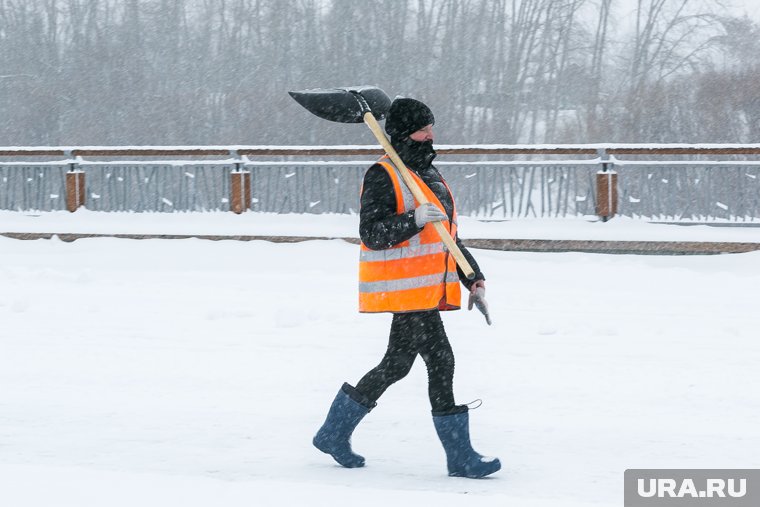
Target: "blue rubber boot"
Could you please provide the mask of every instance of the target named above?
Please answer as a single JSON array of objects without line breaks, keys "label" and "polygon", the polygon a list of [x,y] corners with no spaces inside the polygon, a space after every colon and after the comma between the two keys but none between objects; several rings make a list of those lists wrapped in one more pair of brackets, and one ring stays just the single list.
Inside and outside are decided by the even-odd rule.
[{"label": "blue rubber boot", "polygon": [[345,383],[336,396],[329,410],[326,420],[313,439],[313,445],[322,452],[329,454],[341,465],[348,468],[364,467],[365,462],[364,457],[354,453],[351,448],[351,435],[358,424],[369,411],[377,404],[371,403],[353,387]]},{"label": "blue rubber boot", "polygon": [[446,453],[448,472],[449,476],[473,478],[481,478],[491,474],[501,469],[501,464],[498,458],[484,457],[473,450],[470,440],[469,431],[469,418],[467,406],[459,406],[456,412],[440,415],[433,414],[433,420],[437,433]]}]

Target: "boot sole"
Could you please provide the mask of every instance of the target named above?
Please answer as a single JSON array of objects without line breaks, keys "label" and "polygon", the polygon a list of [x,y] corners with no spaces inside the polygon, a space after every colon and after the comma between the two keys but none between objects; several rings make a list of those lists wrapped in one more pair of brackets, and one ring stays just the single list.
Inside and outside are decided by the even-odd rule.
[{"label": "boot sole", "polygon": [[465,472],[449,472],[449,477],[458,477],[474,479],[478,479],[486,477],[501,470],[501,464],[502,463],[498,462],[498,466],[494,469],[483,474],[468,474]]},{"label": "boot sole", "polygon": [[313,443],[314,447],[320,451],[332,457],[336,463],[346,468],[360,468],[365,466],[365,462],[364,458],[361,458],[361,462],[357,464],[353,463],[346,463],[342,462],[328,449],[320,447],[317,443],[315,438],[312,443]]}]

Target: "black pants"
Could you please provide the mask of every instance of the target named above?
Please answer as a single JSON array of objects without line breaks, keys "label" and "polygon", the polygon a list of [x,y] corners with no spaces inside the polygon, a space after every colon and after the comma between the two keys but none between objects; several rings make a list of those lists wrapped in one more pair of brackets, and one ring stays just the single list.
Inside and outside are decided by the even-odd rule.
[{"label": "black pants", "polygon": [[444,412],[453,409],[455,405],[453,392],[454,358],[453,352],[445,332],[439,310],[394,314],[391,329],[387,351],[379,364],[365,375],[356,386],[356,390],[373,403],[393,384],[406,376],[409,372],[417,356],[421,356],[427,366],[429,398],[433,412]]}]

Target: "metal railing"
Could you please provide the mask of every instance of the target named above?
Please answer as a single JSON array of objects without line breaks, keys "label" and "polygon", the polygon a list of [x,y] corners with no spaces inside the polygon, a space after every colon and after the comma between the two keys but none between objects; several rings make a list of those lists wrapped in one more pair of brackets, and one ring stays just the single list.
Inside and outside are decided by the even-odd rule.
[{"label": "metal railing", "polygon": [[[0,148],[0,209],[49,211],[66,209],[66,174],[75,169],[86,172],[85,205],[89,210],[150,212],[196,211],[228,211],[230,207],[230,172],[240,169],[251,172],[251,210],[280,213],[357,213],[362,175],[382,151],[366,146],[326,147],[164,147]],[[487,218],[572,217],[595,215],[597,202],[596,174],[601,170],[618,172],[618,215],[651,220],[736,221],[760,221],[760,145],[563,145],[559,146],[438,146],[439,159],[436,164],[454,190],[460,214]],[[366,160],[345,161],[345,157],[368,156]]]}]

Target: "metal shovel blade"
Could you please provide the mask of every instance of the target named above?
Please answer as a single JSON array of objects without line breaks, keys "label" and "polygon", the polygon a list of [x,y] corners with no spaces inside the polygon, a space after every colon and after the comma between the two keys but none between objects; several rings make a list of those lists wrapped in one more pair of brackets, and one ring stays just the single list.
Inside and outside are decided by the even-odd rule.
[{"label": "metal shovel blade", "polygon": [[391,101],[385,92],[379,88],[372,86],[358,86],[352,87],[325,89],[315,89],[299,91],[290,91],[289,94],[301,105],[315,115],[326,120],[343,123],[362,123],[365,110],[364,101],[377,120],[383,120],[390,107]]}]

